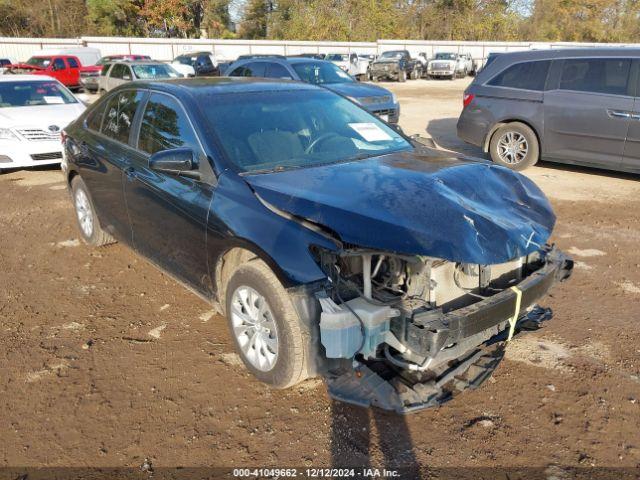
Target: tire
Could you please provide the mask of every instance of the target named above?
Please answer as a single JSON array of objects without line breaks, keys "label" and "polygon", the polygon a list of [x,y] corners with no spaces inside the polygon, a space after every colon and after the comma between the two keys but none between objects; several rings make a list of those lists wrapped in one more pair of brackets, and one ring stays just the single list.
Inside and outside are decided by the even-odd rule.
[{"label": "tire", "polygon": [[405,70],[401,70],[399,74],[398,75],[398,81],[402,83],[406,82],[407,80],[407,75]]},{"label": "tire", "polygon": [[[512,122],[502,126],[495,131],[491,138],[489,149],[489,153],[493,162],[499,165],[518,171],[523,170],[531,166],[536,164],[539,158],[539,143],[535,132],[528,126],[519,122]],[[516,150],[507,150],[509,145],[516,147]],[[524,142],[519,142],[518,139],[524,139]],[[524,146],[525,152],[521,152]]]},{"label": "tire", "polygon": [[[226,287],[225,309],[230,332],[239,355],[248,370],[259,380],[275,388],[286,388],[307,379],[309,352],[309,335],[299,318],[287,293],[271,269],[262,260],[254,260],[240,266],[232,275]],[[254,313],[260,320],[259,326],[263,329],[257,332],[251,324],[255,319],[246,307],[252,303],[260,306],[266,311]],[[256,342],[261,345],[256,349]],[[241,298],[245,299],[243,305]]]},{"label": "tire", "polygon": [[374,83],[378,83],[379,82],[379,78],[376,76],[372,76],[371,79]]},{"label": "tire", "polygon": [[97,247],[115,243],[113,237],[103,230],[99,222],[92,199],[83,180],[77,175],[72,181],[71,186],[72,198],[74,207],[76,214],[76,218],[82,239],[87,244]]}]

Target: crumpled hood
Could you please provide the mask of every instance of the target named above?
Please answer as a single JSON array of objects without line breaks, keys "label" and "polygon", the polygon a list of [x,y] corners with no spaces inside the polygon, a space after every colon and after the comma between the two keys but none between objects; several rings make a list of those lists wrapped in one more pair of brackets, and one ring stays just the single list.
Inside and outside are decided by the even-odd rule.
[{"label": "crumpled hood", "polygon": [[497,264],[532,253],[547,241],[555,223],[555,218],[548,200],[537,186],[523,175],[483,161],[463,161],[457,158],[443,157],[434,151],[423,155],[412,152],[392,154],[359,161],[243,177],[261,198],[279,209],[321,225],[333,231],[348,245],[414,255],[424,255],[453,261],[480,264]]},{"label": "crumpled hood", "polygon": [[340,94],[356,98],[378,96],[387,96],[391,97],[391,92],[379,86],[356,82],[347,82],[343,83],[328,84],[323,86],[326,88]]},{"label": "crumpled hood", "polygon": [[79,102],[74,104],[61,104],[37,106],[15,107],[4,108],[0,109],[0,127],[7,128],[32,127],[30,128],[39,127],[45,129],[53,125],[57,126],[61,129],[65,127],[74,120],[85,110],[85,106]]}]

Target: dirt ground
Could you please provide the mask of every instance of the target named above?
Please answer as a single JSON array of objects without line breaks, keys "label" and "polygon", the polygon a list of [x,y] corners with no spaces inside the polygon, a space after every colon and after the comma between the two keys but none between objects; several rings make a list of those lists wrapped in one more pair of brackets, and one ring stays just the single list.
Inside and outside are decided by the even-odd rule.
[{"label": "dirt ground", "polygon": [[[213,314],[210,307],[119,244],[97,250],[81,244],[62,176],[57,169],[17,171],[0,176],[0,466],[99,467],[129,466],[144,471],[164,466],[299,467],[360,466],[422,468],[479,467],[540,467],[546,478],[570,478],[567,467],[640,469],[640,177],[543,163],[526,172],[548,195],[559,218],[552,240],[577,260],[573,278],[555,288],[543,304],[553,309],[554,317],[543,330],[514,339],[494,377],[478,390],[461,395],[444,406],[405,417],[338,404],[329,400],[322,380],[311,380],[286,391],[272,391],[246,373],[234,352],[224,319]],[[406,132],[432,136],[443,146],[475,155],[483,153],[456,140],[455,125],[467,81],[419,81],[386,85],[397,93],[402,105],[401,123]]]}]

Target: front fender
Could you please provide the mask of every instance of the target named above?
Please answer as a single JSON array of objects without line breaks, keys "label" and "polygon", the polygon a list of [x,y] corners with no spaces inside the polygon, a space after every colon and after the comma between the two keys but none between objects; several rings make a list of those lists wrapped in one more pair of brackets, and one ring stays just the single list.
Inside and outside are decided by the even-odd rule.
[{"label": "front fender", "polygon": [[210,208],[207,241],[210,271],[216,265],[219,258],[231,248],[238,246],[252,251],[270,266],[285,288],[293,287],[326,279],[325,275],[316,262],[310,249],[313,245],[334,251],[337,247],[335,243],[324,236],[305,227],[298,222],[278,215],[261,203],[247,183],[235,173],[226,171],[219,177],[218,182]]}]

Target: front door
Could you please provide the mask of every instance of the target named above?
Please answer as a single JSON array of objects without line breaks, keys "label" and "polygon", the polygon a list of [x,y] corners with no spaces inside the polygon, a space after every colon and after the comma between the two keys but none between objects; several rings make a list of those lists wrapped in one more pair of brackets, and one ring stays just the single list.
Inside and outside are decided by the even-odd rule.
[{"label": "front door", "polygon": [[630,122],[630,116],[634,106],[634,97],[630,90],[631,59],[619,58],[577,58],[564,60],[560,66],[559,78],[556,87],[544,92],[544,120],[543,157],[567,162],[616,168],[622,163],[625,141]]},{"label": "front door", "polygon": [[[125,195],[133,233],[134,248],[154,263],[209,298],[213,292],[207,263],[206,226],[209,208],[213,194],[213,172],[185,110],[174,97],[161,93],[152,93],[147,102],[140,124],[136,155],[131,157],[132,163],[125,176]],[[198,159],[203,180],[198,180],[164,172],[155,171],[149,167],[149,158],[154,153],[180,147],[188,147],[194,151]]]}]

